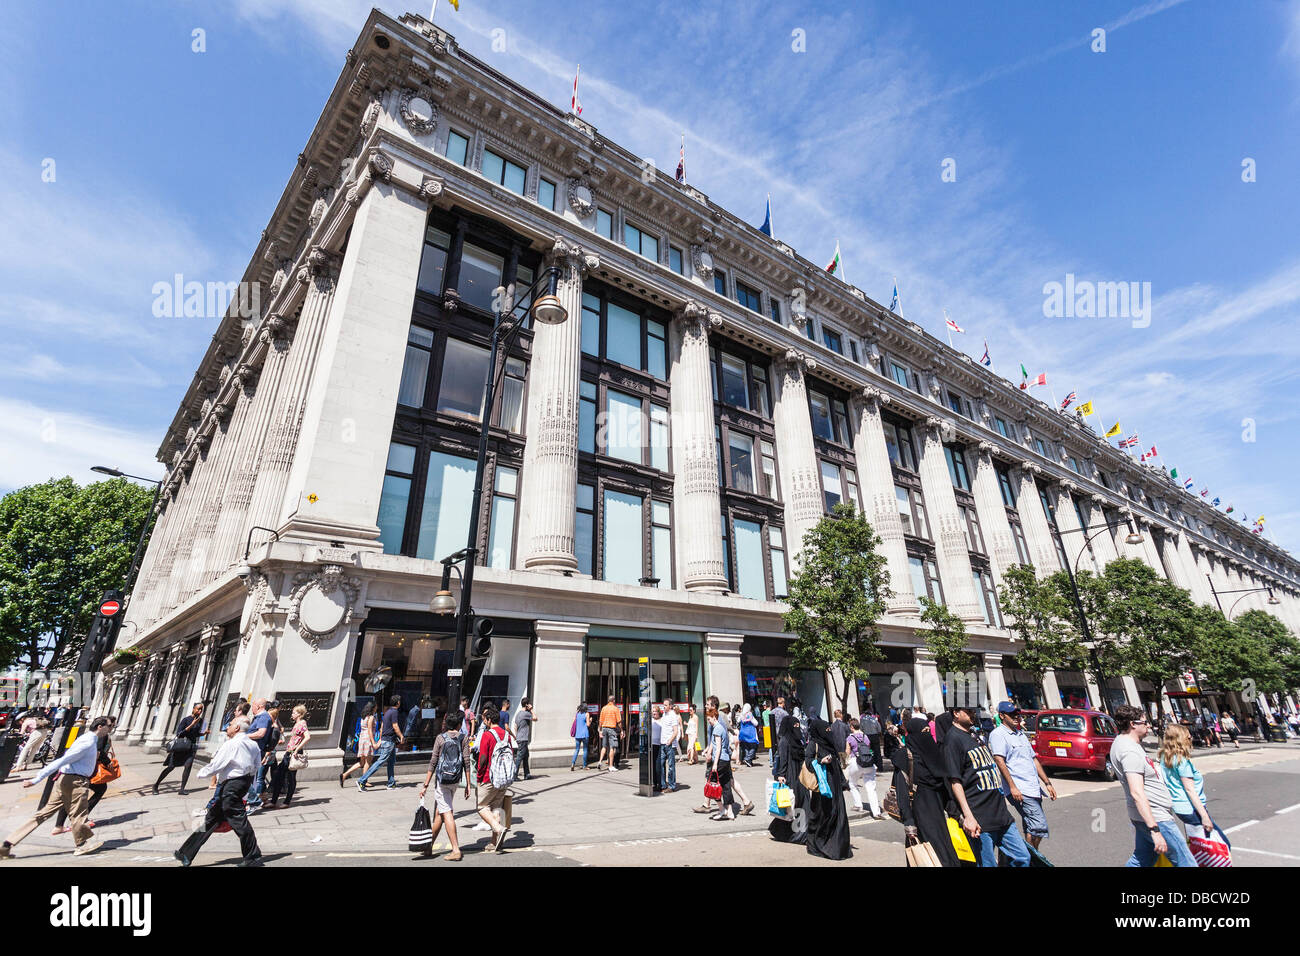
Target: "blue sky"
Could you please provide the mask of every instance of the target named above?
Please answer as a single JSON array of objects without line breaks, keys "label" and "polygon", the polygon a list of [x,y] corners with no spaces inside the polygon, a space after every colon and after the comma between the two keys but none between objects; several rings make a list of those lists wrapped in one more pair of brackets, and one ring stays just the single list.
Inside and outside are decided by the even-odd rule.
[{"label": "blue sky", "polygon": [[[514,3],[462,0],[459,14],[442,0],[436,17],[466,48],[558,105],[567,105],[575,62],[582,63],[584,116],[606,136],[672,171],[685,130],[689,182],[757,224],[771,192],[777,236],[820,263],[840,240],[848,280],[885,304],[897,274],[906,317],[943,336],[943,308],[968,331],[955,343],[978,358],[986,337],[999,372],[1045,371],[1058,398],[1072,389],[1094,402],[1104,428],[1116,421],[1239,512],[1268,515],[1267,536],[1300,555],[1300,507],[1297,503],[1300,270],[1300,1],[1281,0],[970,4],[966,2],[818,4]],[[213,320],[152,317],[153,283],[184,277],[220,282],[239,278],[371,5],[347,0],[212,0],[206,3],[8,3],[0,48],[0,279],[0,490],[106,463],[142,474],[161,474],[153,455],[214,329]],[[1043,285],[1070,274],[1096,281],[1151,282],[1154,304],[1147,329],[1120,318],[1044,318]],[[191,52],[193,29],[206,31],[206,53]],[[1105,53],[1090,49],[1096,27],[1106,29]],[[945,158],[956,161],[956,181],[940,181]],[[1244,159],[1256,161],[1257,181],[1242,182]],[[495,29],[504,29],[505,51],[491,49]],[[54,160],[54,182],[41,180],[44,161]]]}]

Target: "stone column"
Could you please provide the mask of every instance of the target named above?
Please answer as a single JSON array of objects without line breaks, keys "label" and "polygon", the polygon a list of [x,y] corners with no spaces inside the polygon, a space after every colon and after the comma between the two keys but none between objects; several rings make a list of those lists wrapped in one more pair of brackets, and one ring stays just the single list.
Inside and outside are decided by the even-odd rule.
[{"label": "stone column", "polygon": [[1125,559],[1147,562],[1145,550],[1145,543],[1133,545],[1127,543],[1130,521],[1133,530],[1142,532],[1141,522],[1131,510],[1125,508],[1120,511],[1120,520],[1115,527],[1113,537],[1118,554]]},{"label": "stone column", "polygon": [[[202,694],[217,645],[223,633],[222,626],[213,622],[206,622],[201,627],[198,651],[192,682],[185,700],[189,705],[203,700]],[[208,712],[209,731],[221,720],[222,714],[213,714]],[[214,701],[210,710],[218,710],[221,706],[222,702]]]},{"label": "stone column", "polygon": [[293,504],[281,530],[284,536],[317,541],[340,541],[379,550],[377,515],[392,431],[428,212],[427,200],[395,188],[382,179],[392,160],[375,153],[370,168],[379,178],[359,202],[311,379],[302,408],[297,441],[284,500]]},{"label": "stone column", "polygon": [[569,315],[562,325],[536,325],[528,379],[529,396],[520,506],[523,567],[529,570],[560,572],[577,570],[575,543],[582,310],[582,280],[587,271],[598,267],[598,258],[557,236],[551,251],[549,264],[561,269],[557,295]]},{"label": "stone column", "polygon": [[[1048,493],[1052,498],[1057,524],[1068,560],[1076,570],[1096,571],[1096,564],[1090,560],[1085,541],[1089,533],[1080,522],[1073,503],[1073,496],[1077,491],[1077,486],[1069,479],[1063,479],[1052,484],[1048,489]],[[1098,536],[1103,536],[1109,532],[1104,532]]]},{"label": "stone column", "polygon": [[1003,654],[986,652],[983,656],[984,672],[990,706],[990,710],[995,710],[997,703],[1008,700],[1008,696],[1003,668]]},{"label": "stone column", "polygon": [[1045,578],[1061,568],[1048,522],[1040,501],[1035,476],[1042,473],[1037,465],[1025,464],[1013,469],[1011,476],[1017,485],[1017,508],[1028,549],[1038,577]]},{"label": "stone column", "polygon": [[1158,576],[1162,578],[1166,577],[1166,573],[1160,558],[1154,538],[1155,527],[1150,521],[1144,521],[1140,524],[1143,535],[1143,542],[1142,546],[1143,554],[1142,559],[1151,566]]},{"label": "stone column", "polygon": [[996,583],[1001,583],[1008,568],[1019,562],[1011,529],[992,457],[993,445],[985,441],[967,445],[967,459],[971,469],[972,492],[975,500],[976,511],[989,555]]},{"label": "stone column", "polygon": [[1178,560],[1183,570],[1183,576],[1196,601],[1209,606],[1215,606],[1214,598],[1208,587],[1208,581],[1198,565],[1192,551],[1187,533],[1177,529],[1172,536],[1172,543],[1176,549]]},{"label": "stone column", "polygon": [[142,664],[136,663],[125,668],[121,673],[120,679],[125,685],[124,694],[118,716],[118,723],[113,735],[115,739],[125,740],[129,733],[132,721],[133,698],[138,682],[142,679],[144,669]]},{"label": "stone column", "polygon": [[936,545],[936,556],[946,604],[953,613],[967,623],[983,625],[984,615],[972,581],[972,569],[962,522],[944,455],[942,439],[943,421],[936,417],[932,417],[914,431],[921,440],[919,469],[929,521]]},{"label": "stone column", "polygon": [[1166,577],[1173,583],[1189,592],[1195,601],[1194,582],[1188,578],[1182,565],[1174,539],[1177,535],[1176,531],[1171,532],[1163,528],[1153,528],[1153,539],[1155,535],[1160,535],[1160,540],[1153,540],[1153,545],[1160,559]]},{"label": "stone column", "polygon": [[672,448],[675,477],[675,530],[680,578],[686,589],[719,592],[727,589],[721,534],[721,509],[708,336],[708,329],[713,319],[698,302],[688,301],[673,322],[676,351],[670,373],[672,396]]},{"label": "stone column", "polygon": [[568,735],[577,703],[582,700],[585,692],[585,675],[583,669],[583,658],[588,624],[538,620],[535,624],[534,671],[532,694],[537,715],[531,752],[539,761],[548,758],[558,766],[572,756],[574,740]]},{"label": "stone column", "polygon": [[914,660],[913,664],[914,698],[924,710],[938,714],[945,708],[941,683],[935,660],[928,648],[918,647],[913,649]]},{"label": "stone column", "polygon": [[1048,709],[1059,709],[1063,705],[1058,684],[1056,680],[1054,669],[1048,668],[1043,676],[1044,705]]},{"label": "stone column", "polygon": [[144,745],[149,752],[156,752],[169,737],[174,718],[171,702],[185,647],[184,643],[177,642],[168,651],[158,719],[153,729],[144,740]]},{"label": "stone column", "polygon": [[704,665],[707,676],[706,695],[716,695],[722,702],[743,700],[743,684],[740,660],[743,635],[738,633],[727,633],[705,632]]},{"label": "stone column", "polygon": [[1102,692],[1091,673],[1085,670],[1084,675],[1086,692],[1088,696],[1090,706],[1095,709],[1101,709]]},{"label": "stone column", "polygon": [[854,450],[867,518],[881,538],[883,553],[887,561],[892,595],[885,604],[890,615],[916,615],[918,606],[912,583],[903,529],[896,497],[892,469],[884,436],[881,408],[890,398],[880,390],[869,386],[862,390],[856,403]]},{"label": "stone column", "polygon": [[158,681],[162,679],[163,655],[155,654],[147,660],[140,705],[132,716],[131,726],[127,736],[127,744],[136,745],[142,742],[147,732],[147,724],[151,709],[150,698]]},{"label": "stone column", "polygon": [[[1120,554],[1116,547],[1113,530],[1100,532],[1093,540],[1093,546],[1102,570],[1111,562],[1118,559]],[[1086,503],[1089,526],[1109,525],[1104,508],[1105,498],[1099,494],[1093,494]]]},{"label": "stone column", "polygon": [[816,361],[792,349],[786,352],[784,363],[774,363],[773,376],[776,392],[773,417],[784,506],[787,545],[792,574],[797,571],[805,533],[814,527],[824,514],[824,502],[821,491],[819,468],[813,436],[804,372],[816,368]]}]

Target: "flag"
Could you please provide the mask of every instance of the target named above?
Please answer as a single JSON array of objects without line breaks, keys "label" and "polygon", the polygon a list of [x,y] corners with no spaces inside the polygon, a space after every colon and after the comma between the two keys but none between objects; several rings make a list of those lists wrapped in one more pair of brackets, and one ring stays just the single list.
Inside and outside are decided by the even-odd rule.
[{"label": "flag", "polygon": [[685,183],[684,156],[684,133],[682,134],[681,145],[679,155],[679,162],[676,171],[676,181],[679,183]]},{"label": "flag", "polygon": [[831,275],[837,275],[842,279],[842,262],[839,244],[837,240],[834,254],[832,260],[824,269]]},{"label": "flag", "polygon": [[1262,526],[1265,522],[1265,517],[1262,515],[1256,519],[1256,524]]},{"label": "flag", "polygon": [[573,86],[573,90],[571,102],[571,113],[581,116],[582,108],[578,95],[578,89],[580,69],[580,64],[575,71],[575,76]]},{"label": "flag", "polygon": [[1076,400],[1077,396],[1075,391],[1071,391],[1061,403],[1060,408],[1061,412],[1065,410]]},{"label": "flag", "polygon": [[899,310],[899,291],[896,277],[895,277],[892,297],[891,302],[889,307],[889,311],[897,315],[901,316],[901,312]]},{"label": "flag", "polygon": [[770,205],[770,194],[768,194],[766,206],[765,218],[763,224],[760,228],[760,231],[772,238],[773,235],[772,219]]},{"label": "flag", "polygon": [[1211,503],[1213,507],[1218,507],[1221,501],[1220,497],[1216,496]]},{"label": "flag", "polygon": [[1194,484],[1192,478],[1187,478],[1183,483],[1184,489],[1189,492],[1192,490]]},{"label": "flag", "polygon": [[459,0],[449,0],[452,6],[458,13],[459,9]]},{"label": "flag", "polygon": [[986,339],[984,342],[984,352],[980,362],[985,366],[991,366],[991,359]]},{"label": "flag", "polygon": [[1040,373],[1036,378],[1028,382],[1028,387],[1043,386],[1047,384],[1047,381],[1045,373]]},{"label": "flag", "polygon": [[1234,506],[1230,503],[1226,509],[1225,514],[1231,514],[1234,510]]},{"label": "flag", "polygon": [[1118,442],[1120,448],[1130,448],[1136,446],[1139,440],[1139,437],[1136,433]]},{"label": "flag", "polygon": [[1140,459],[1143,463],[1149,458],[1153,458],[1158,457],[1157,447],[1153,445],[1148,451],[1141,454]]},{"label": "flag", "polygon": [[1080,414],[1084,417],[1092,416],[1093,412],[1093,407],[1091,401],[1088,401],[1078,406],[1077,411]]},{"label": "flag", "polygon": [[1120,423],[1117,422],[1106,432],[1104,437],[1109,438],[1121,434],[1122,428]]},{"label": "flag", "polygon": [[1178,471],[1176,467],[1171,470],[1170,475],[1171,479],[1177,480],[1178,476]]},{"label": "flag", "polygon": [[945,319],[947,328],[953,331],[964,334],[964,330],[954,321],[950,318],[945,309],[944,311]]},{"label": "flag", "polygon": [[1251,530],[1256,534],[1261,534],[1263,526],[1261,525],[1257,525]]},{"label": "flag", "polygon": [[1203,487],[1200,492],[1200,497],[1206,497],[1208,494],[1208,487]]}]

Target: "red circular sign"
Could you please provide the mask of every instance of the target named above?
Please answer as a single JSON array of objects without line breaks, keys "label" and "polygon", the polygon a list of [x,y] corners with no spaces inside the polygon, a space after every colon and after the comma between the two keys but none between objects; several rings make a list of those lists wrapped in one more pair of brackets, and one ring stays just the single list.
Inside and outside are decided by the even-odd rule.
[{"label": "red circular sign", "polygon": [[103,602],[100,606],[99,610],[100,614],[106,617],[111,617],[119,612],[121,605],[117,600],[110,599]]}]

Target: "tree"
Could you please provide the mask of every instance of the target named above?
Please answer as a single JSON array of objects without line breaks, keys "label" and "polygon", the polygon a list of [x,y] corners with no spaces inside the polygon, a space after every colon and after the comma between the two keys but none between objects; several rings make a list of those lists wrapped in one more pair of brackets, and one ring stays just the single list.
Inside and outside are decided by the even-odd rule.
[{"label": "tree", "polygon": [[122,587],[142,526],[151,505],[152,493],[122,478],[78,486],[69,476],[18,489],[0,498],[0,667],[18,661],[35,670],[45,666],[69,666],[80,649],[104,590]]},{"label": "tree", "polygon": [[934,659],[938,671],[947,687],[947,701],[955,703],[980,705],[983,698],[972,700],[959,693],[958,688],[964,686],[969,692],[969,682],[961,676],[974,670],[974,659],[965,649],[967,641],[965,623],[945,606],[923,597],[918,600],[922,609],[921,620],[929,625],[928,629],[917,629],[917,636],[923,638]]},{"label": "tree", "polygon": [[1234,622],[1237,631],[1260,643],[1264,655],[1273,666],[1261,677],[1255,676],[1256,689],[1264,693],[1287,693],[1300,685],[1300,643],[1289,632],[1285,624],[1273,615],[1261,610],[1252,609],[1241,615]]},{"label": "tree", "polygon": [[1227,620],[1217,608],[1202,605],[1195,608],[1193,618],[1195,671],[1204,676],[1209,686],[1222,691],[1247,691],[1252,681],[1256,688],[1277,683],[1282,675],[1281,664],[1270,656],[1270,646],[1256,630]]},{"label": "tree", "polygon": [[[1064,579],[1062,572],[1040,581],[1031,565],[1017,565],[1008,567],[1004,574],[1000,595],[1001,608],[1009,626],[1021,645],[1015,653],[1017,667],[1032,674],[1041,696],[1045,698],[1043,679],[1048,669],[1080,669],[1087,657],[1087,650],[1079,636],[1077,611],[1058,579]],[[1065,588],[1070,586],[1065,578]]]},{"label": "tree", "polygon": [[789,581],[788,610],[784,616],[784,627],[796,636],[791,649],[793,667],[824,671],[837,668],[842,680],[840,707],[847,704],[852,681],[868,678],[868,664],[883,657],[877,646],[879,620],[885,614],[885,602],[891,595],[886,558],[877,552],[881,540],[864,517],[856,513],[851,505],[839,504],[804,535],[799,559],[800,569]]},{"label": "tree", "polygon": [[[1094,609],[1093,623],[1100,652],[1104,641],[1108,673],[1122,673],[1151,682],[1157,689],[1189,668],[1193,659],[1195,632],[1193,624],[1195,605],[1187,591],[1157,574],[1153,568],[1139,560],[1121,558],[1109,564],[1100,576],[1084,573],[1078,576],[1081,592],[1086,593]],[[1159,705],[1163,711],[1163,696]]]}]

